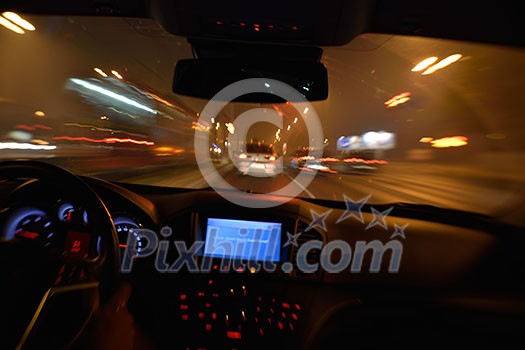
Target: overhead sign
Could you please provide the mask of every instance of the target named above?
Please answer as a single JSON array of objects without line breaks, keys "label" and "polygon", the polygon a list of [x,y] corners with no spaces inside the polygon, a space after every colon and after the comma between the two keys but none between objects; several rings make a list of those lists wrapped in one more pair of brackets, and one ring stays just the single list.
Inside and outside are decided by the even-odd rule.
[{"label": "overhead sign", "polygon": [[368,150],[382,150],[393,149],[395,146],[395,134],[393,133],[382,131],[377,132],[371,131],[358,136],[342,136],[337,140],[336,145],[336,149],[339,151]]}]

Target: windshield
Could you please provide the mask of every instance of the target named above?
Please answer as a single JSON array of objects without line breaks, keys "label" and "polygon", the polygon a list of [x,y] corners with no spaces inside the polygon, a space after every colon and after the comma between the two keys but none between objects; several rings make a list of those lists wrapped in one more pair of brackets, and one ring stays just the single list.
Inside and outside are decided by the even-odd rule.
[{"label": "windshield", "polygon": [[[36,29],[20,34],[0,26],[0,39],[4,48],[0,57],[0,156],[2,160],[19,158],[44,160],[64,167],[76,173],[114,181],[184,188],[203,188],[208,186],[196,165],[194,149],[194,132],[205,130],[210,134],[210,152],[214,165],[225,180],[240,189],[263,193],[270,192],[293,182],[298,172],[304,169],[321,170],[300,196],[341,201],[347,196],[355,200],[371,195],[370,203],[409,202],[486,214],[523,227],[525,163],[521,95],[525,87],[523,68],[525,52],[519,49],[443,40],[373,34],[362,35],[344,47],[324,47],[322,60],[329,73],[329,97],[299,111],[290,103],[257,104],[229,103],[207,124],[199,123],[199,114],[209,101],[173,94],[172,89],[174,66],[178,60],[194,57],[186,39],[169,35],[153,21],[140,19],[26,16]],[[282,161],[282,172],[261,176],[239,177],[239,170],[231,159],[241,152],[276,154]],[[232,124],[237,116],[255,107],[275,111],[282,120],[282,128],[269,123],[254,124],[243,141]],[[321,123],[323,135],[321,157],[309,157],[308,133],[301,115],[316,112]],[[264,169],[265,164],[257,164],[257,170]]]}]

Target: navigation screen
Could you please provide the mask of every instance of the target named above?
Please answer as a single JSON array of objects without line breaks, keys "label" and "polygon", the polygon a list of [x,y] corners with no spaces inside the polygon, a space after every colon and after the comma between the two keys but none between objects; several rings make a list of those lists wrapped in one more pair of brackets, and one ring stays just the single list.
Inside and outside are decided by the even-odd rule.
[{"label": "navigation screen", "polygon": [[208,217],[204,250],[204,256],[209,257],[228,258],[242,260],[249,260],[279,262],[280,254],[281,236],[282,224],[278,223],[211,218]]}]

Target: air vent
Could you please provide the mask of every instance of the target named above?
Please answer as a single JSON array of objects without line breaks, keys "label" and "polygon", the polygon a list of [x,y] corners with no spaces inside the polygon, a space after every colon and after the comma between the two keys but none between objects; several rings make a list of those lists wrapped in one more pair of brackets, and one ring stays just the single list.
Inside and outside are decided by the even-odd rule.
[{"label": "air vent", "polygon": [[[307,278],[316,278],[320,277],[321,268],[319,268],[316,272],[310,273],[306,273],[300,270],[297,266],[297,253],[299,248],[304,244],[309,241],[316,240],[324,242],[323,235],[319,232],[314,229],[308,229],[309,225],[305,222],[301,220],[297,220],[295,233],[300,234],[297,239],[298,247],[291,246],[290,256],[290,260],[292,263],[294,268],[292,274],[292,275],[296,277]],[[308,252],[307,259],[308,264],[320,264],[320,257],[321,249],[312,249]]]}]

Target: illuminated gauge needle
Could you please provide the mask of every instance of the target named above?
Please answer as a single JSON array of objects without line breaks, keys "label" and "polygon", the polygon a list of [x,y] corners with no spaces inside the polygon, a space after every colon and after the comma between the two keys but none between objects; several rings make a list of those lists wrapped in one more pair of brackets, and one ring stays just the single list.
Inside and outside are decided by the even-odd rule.
[{"label": "illuminated gauge needle", "polygon": [[125,248],[128,246],[125,244],[121,244],[123,243],[119,244],[119,248]]},{"label": "illuminated gauge needle", "polygon": [[30,231],[20,230],[21,231],[16,232],[16,236],[17,236],[30,239],[34,239],[38,237],[40,235],[36,233]]}]

